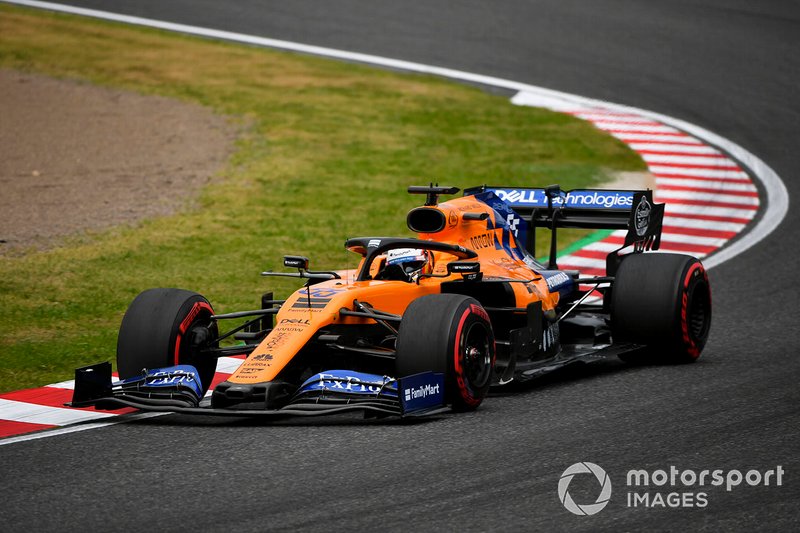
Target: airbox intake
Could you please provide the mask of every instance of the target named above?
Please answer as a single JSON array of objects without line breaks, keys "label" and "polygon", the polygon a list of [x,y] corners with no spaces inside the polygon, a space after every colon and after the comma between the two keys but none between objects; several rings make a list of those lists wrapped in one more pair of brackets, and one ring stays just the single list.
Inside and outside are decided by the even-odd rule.
[{"label": "airbox intake", "polygon": [[446,218],[443,212],[437,208],[419,207],[411,210],[407,216],[407,226],[413,231],[419,233],[436,233],[442,231],[446,225]]}]

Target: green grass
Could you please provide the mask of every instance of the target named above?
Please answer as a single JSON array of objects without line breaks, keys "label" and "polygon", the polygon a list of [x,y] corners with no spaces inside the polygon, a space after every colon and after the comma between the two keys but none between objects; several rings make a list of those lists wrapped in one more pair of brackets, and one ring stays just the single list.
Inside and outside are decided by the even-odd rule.
[{"label": "green grass", "polygon": [[49,251],[0,258],[0,392],[68,379],[76,366],[114,358],[117,327],[129,302],[138,292],[153,286],[178,286],[205,294],[220,312],[257,306],[259,293],[272,289],[283,295],[295,285],[259,277],[260,270],[279,268],[282,253],[309,255],[315,268],[341,268],[355,264],[341,246],[348,236],[406,234],[405,213],[421,199],[404,194],[407,185],[434,182],[462,187],[484,183],[534,186],[558,182],[566,189],[593,184],[613,172],[644,169],[642,161],[619,142],[579,120],[538,109],[514,106],[506,99],[433,77],[400,74],[317,58],[217,42],[74,17],[0,6],[0,68],[36,72],[193,102],[228,116],[242,131],[227,169],[202,191],[198,208],[98,234],[75,236]]}]

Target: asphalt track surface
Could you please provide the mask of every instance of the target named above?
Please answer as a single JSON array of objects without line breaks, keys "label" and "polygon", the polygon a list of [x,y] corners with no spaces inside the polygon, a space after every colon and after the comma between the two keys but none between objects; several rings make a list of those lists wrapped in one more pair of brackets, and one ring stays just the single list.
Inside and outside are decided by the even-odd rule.
[{"label": "asphalt track surface", "polygon": [[[476,413],[410,424],[311,421],[277,425],[168,416],[0,447],[0,530],[177,530],[191,527],[203,530],[262,531],[267,529],[516,530],[681,529],[798,530],[800,491],[800,410],[797,303],[798,219],[793,202],[782,225],[759,245],[711,271],[715,312],[711,339],[699,362],[690,366],[630,368],[613,360],[549,377],[519,394],[490,397]],[[710,0],[645,2],[623,0],[506,2],[378,1],[367,2],[136,0],[113,6],[117,12],[398,58],[492,75],[652,110],[693,122],[740,144],[768,163],[784,180],[792,201],[798,198],[800,99],[800,7],[797,3]],[[653,492],[706,492],[708,504],[705,508],[628,508],[626,474],[630,469],[668,469],[672,464],[679,469],[784,469],[783,486],[656,488]],[[608,471],[614,490],[608,507],[590,518],[571,515],[559,502],[556,485],[564,469],[579,461],[593,461]],[[596,481],[578,476],[569,488],[576,500],[589,504],[599,492]],[[108,11],[109,3],[97,0],[69,3]]]}]

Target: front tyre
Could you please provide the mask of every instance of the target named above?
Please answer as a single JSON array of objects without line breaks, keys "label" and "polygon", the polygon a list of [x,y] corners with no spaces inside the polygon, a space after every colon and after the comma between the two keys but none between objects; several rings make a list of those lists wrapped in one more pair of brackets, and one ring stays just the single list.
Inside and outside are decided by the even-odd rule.
[{"label": "front tyre", "polygon": [[699,260],[686,254],[634,254],[623,259],[616,274],[611,296],[611,313],[612,331],[615,341],[625,341],[646,345],[650,353],[658,360],[670,363],[685,363],[695,361],[700,355],[709,335],[711,320],[711,291],[706,271]]},{"label": "front tyre", "polygon": [[210,346],[209,342],[217,337],[217,325],[211,318],[213,310],[209,302],[198,293],[174,288],[157,288],[144,291],[135,298],[124,315],[120,328],[117,346],[117,366],[120,378],[124,379],[141,375],[143,370],[185,364],[194,366],[198,371],[204,394],[208,389],[216,369],[216,358],[200,355],[200,348]]},{"label": "front tyre", "polygon": [[495,357],[495,341],[488,315],[477,300],[462,295],[450,294],[427,295],[413,301],[408,307],[401,321],[396,348],[396,376],[402,377],[428,371],[445,374],[445,398],[455,411],[474,410],[479,406],[488,392],[491,382]]}]

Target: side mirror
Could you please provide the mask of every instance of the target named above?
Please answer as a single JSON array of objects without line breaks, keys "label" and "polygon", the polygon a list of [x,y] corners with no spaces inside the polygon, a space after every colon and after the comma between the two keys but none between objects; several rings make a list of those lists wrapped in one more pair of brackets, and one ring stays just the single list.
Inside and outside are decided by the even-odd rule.
[{"label": "side mirror", "polygon": [[481,267],[479,262],[456,261],[454,262],[448,263],[447,268],[449,274],[462,274],[464,281],[480,281],[483,276],[482,272],[480,271]]},{"label": "side mirror", "polygon": [[480,272],[480,262],[475,262],[455,261],[447,264],[447,270],[449,274],[475,274]]},{"label": "side mirror", "polygon": [[284,266],[290,268],[296,268],[300,270],[308,270],[309,266],[309,258],[302,256],[292,256],[288,255],[283,257],[283,262]]}]

